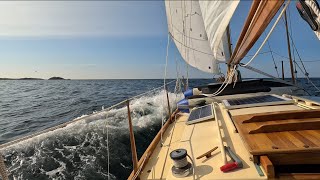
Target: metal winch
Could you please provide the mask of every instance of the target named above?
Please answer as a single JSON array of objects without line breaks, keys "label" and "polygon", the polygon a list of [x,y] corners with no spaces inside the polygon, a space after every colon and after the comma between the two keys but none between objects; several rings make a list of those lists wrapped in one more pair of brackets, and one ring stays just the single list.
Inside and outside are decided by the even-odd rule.
[{"label": "metal winch", "polygon": [[178,177],[185,177],[191,174],[192,172],[192,165],[189,161],[188,163],[187,156],[188,156],[187,151],[186,149],[176,149],[170,153],[170,156],[174,163],[173,167],[171,168],[173,176]]}]

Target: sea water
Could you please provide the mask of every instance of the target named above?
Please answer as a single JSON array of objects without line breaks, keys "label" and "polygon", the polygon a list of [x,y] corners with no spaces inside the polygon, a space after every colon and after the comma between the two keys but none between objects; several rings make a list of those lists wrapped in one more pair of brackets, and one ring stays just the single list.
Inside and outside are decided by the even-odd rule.
[{"label": "sea water", "polygon": [[[27,135],[79,118],[81,119],[62,128],[47,132],[7,147],[1,150],[7,167],[10,173],[10,179],[109,179],[126,179],[132,170],[132,166],[126,106],[121,106],[108,110],[101,110],[114,104],[162,85],[164,80],[59,80],[55,81],[41,80],[29,81],[13,80],[11,81],[0,81],[0,143],[2,144]],[[166,95],[163,90],[159,90],[134,99],[130,103],[138,156],[141,156],[161,127],[161,122],[168,117]],[[168,93],[172,108],[182,98],[182,94]],[[213,82],[209,79],[204,80],[190,80],[190,86],[196,86]],[[301,79],[302,85],[311,92],[316,92],[311,84]],[[169,86],[169,90],[173,92],[174,83]],[[320,84],[319,79],[313,79],[316,84]]]}]

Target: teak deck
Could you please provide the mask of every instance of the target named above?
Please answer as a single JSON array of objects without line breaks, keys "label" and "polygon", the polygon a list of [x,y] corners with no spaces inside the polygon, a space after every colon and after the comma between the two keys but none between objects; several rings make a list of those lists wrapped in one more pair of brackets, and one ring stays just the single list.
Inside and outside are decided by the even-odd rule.
[{"label": "teak deck", "polygon": [[320,139],[318,138],[320,135],[320,110],[299,110],[297,111],[290,111],[266,113],[250,114],[234,116],[232,118],[236,126],[239,133],[247,147],[249,152],[254,155],[259,155],[289,153],[306,153],[319,152],[320,148]]}]

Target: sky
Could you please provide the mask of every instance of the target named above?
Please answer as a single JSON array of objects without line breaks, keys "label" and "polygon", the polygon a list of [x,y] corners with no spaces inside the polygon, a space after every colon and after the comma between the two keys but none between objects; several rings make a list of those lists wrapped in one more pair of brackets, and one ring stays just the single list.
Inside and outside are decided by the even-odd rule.
[{"label": "sky", "polygon": [[[0,77],[17,78],[25,77],[48,78],[55,76],[73,79],[139,79],[164,78],[167,38],[167,26],[164,3],[163,1],[46,1],[16,1],[10,2],[0,1]],[[300,17],[293,2],[289,6],[292,34],[296,45],[303,60],[308,61],[304,64],[312,77],[320,77],[319,62],[310,62],[316,60],[320,60],[319,41],[309,27]],[[274,55],[277,66],[281,70],[281,61],[284,60],[286,77],[290,75],[288,58],[284,25],[281,20],[270,38],[271,49],[284,57]],[[177,74],[186,76],[187,66],[172,41],[169,47],[168,78],[176,78]],[[233,44],[235,44],[250,7],[250,1],[241,1],[231,22],[231,35]],[[251,65],[277,76],[270,53],[266,53],[258,56]],[[208,74],[189,67],[189,78],[212,78],[213,74]],[[247,70],[242,70],[242,76],[248,78],[263,77]],[[265,36],[263,34],[249,54],[253,54]],[[261,52],[270,51],[266,45]],[[249,58],[245,58],[242,62],[246,62]],[[298,76],[304,76],[299,71]],[[226,70],[223,63],[222,70]]]}]

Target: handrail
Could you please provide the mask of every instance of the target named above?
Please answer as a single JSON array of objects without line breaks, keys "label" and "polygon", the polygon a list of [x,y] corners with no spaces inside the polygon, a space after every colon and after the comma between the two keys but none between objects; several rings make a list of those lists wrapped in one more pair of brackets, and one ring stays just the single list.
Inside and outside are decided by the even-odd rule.
[{"label": "handrail", "polygon": [[176,109],[166,122],[162,128],[160,129],[155,137],[149,145],[147,149],[146,149],[144,153],[141,157],[138,163],[138,169],[139,169],[137,173],[136,172],[135,174],[133,170],[128,178],[128,180],[135,180],[139,175],[139,174],[149,160],[150,156],[153,152],[160,141],[161,139],[161,134],[165,132],[171,123],[174,122],[175,119],[179,112],[179,111],[180,110]]}]

